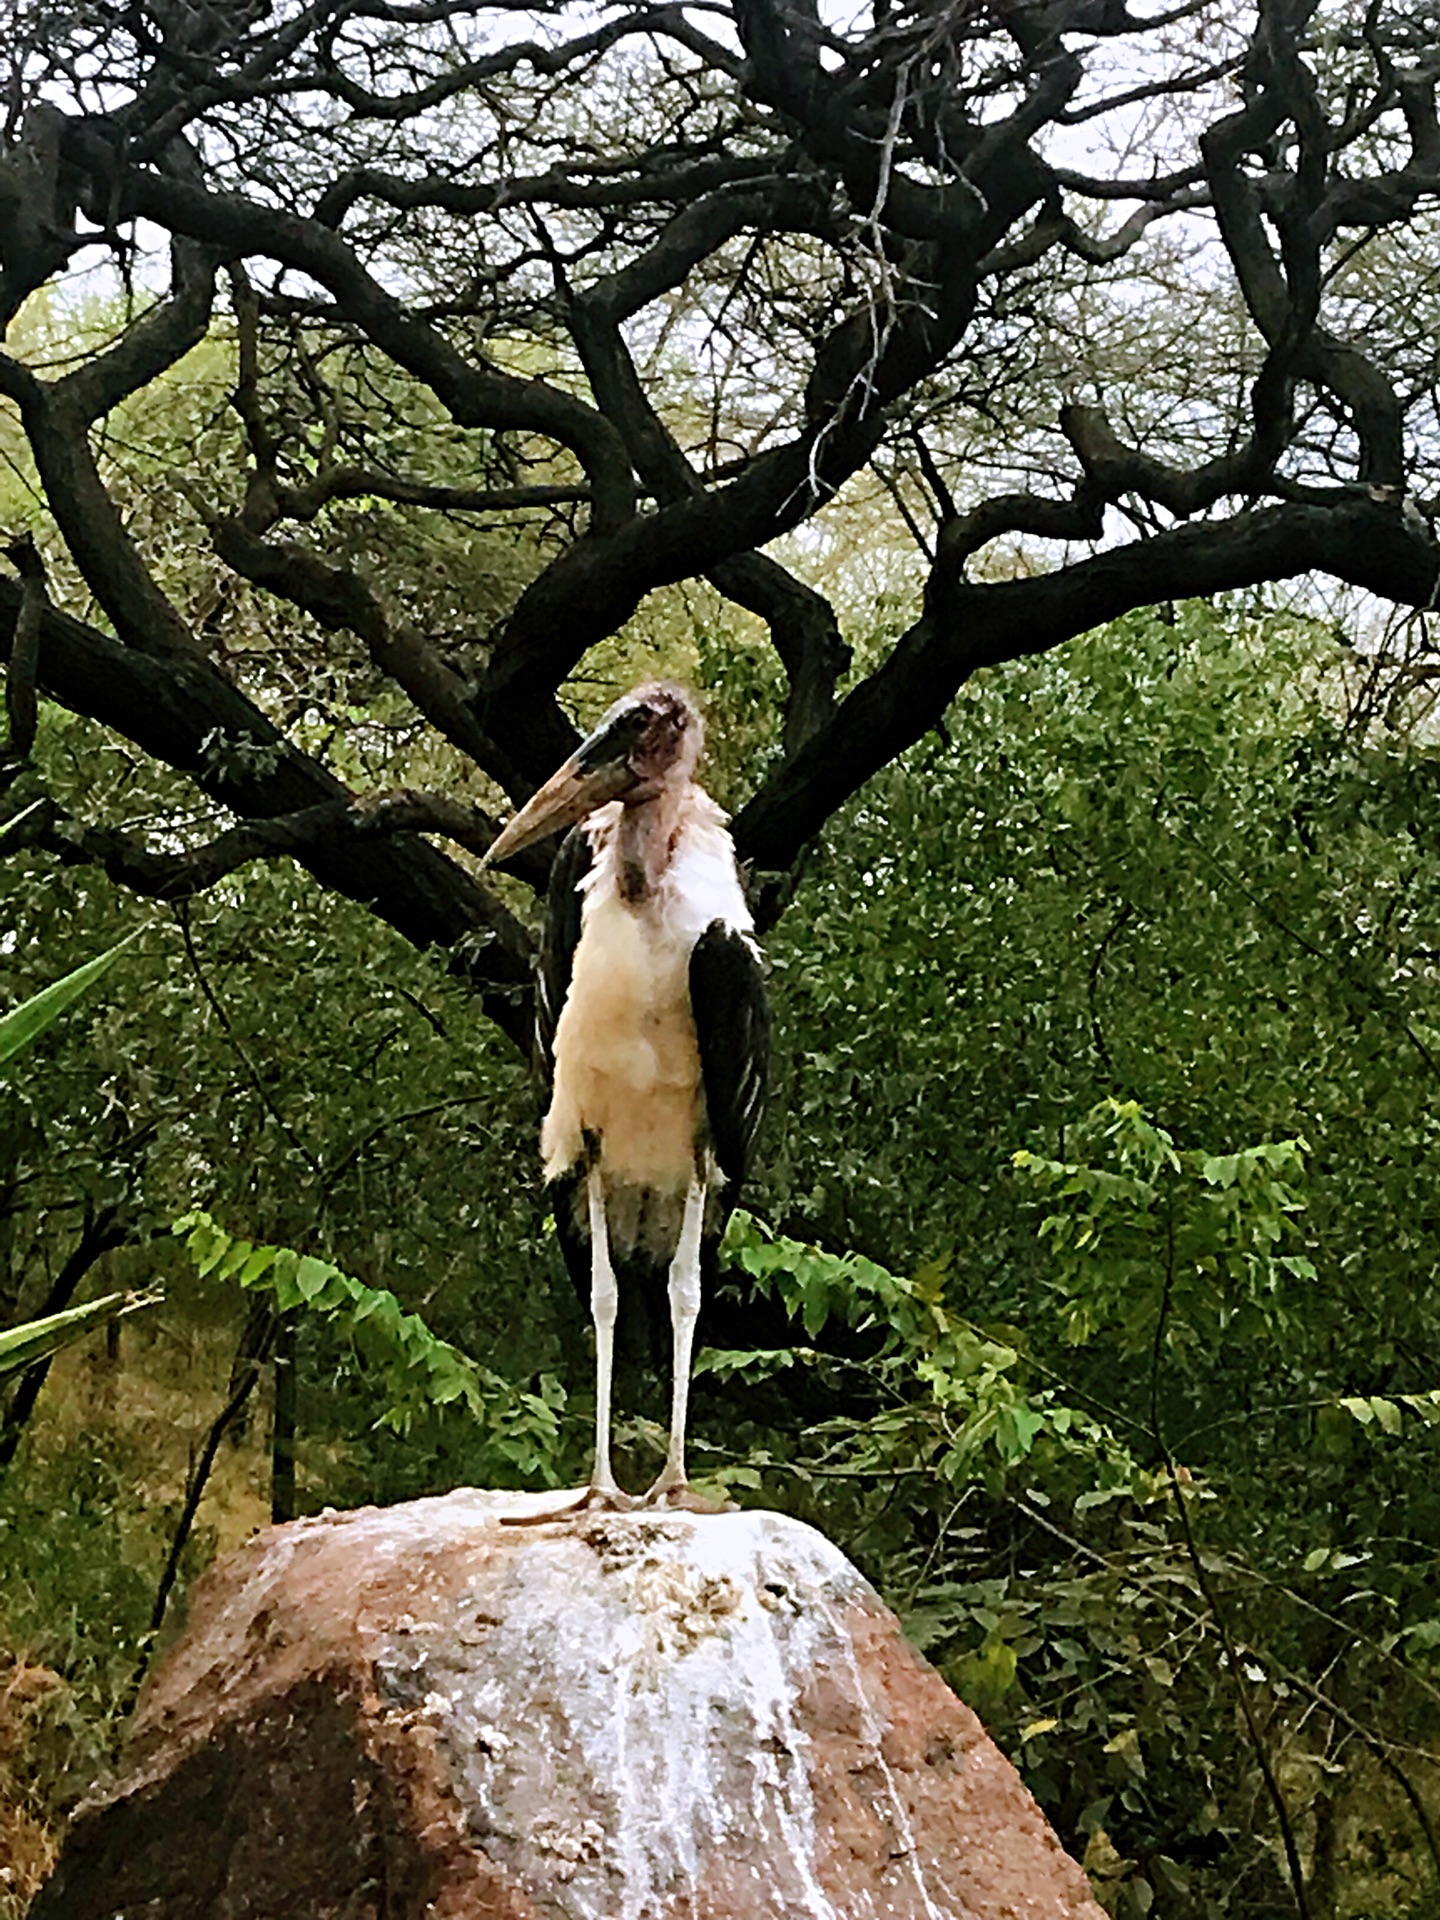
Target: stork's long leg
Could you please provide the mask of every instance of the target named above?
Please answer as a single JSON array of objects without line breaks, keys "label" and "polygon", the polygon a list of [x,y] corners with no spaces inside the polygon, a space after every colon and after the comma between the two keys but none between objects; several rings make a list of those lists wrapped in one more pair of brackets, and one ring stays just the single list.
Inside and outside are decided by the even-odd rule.
[{"label": "stork's long leg", "polygon": [[618,1287],[610,1254],[603,1182],[598,1165],[592,1164],[587,1173],[587,1204],[591,1243],[591,1306],[596,1336],[596,1429],[594,1465],[589,1485],[579,1498],[558,1509],[543,1510],[534,1514],[502,1517],[502,1524],[517,1526],[541,1525],[594,1511],[624,1511],[641,1504],[637,1498],[621,1491],[614,1477],[610,1457],[610,1428],[614,1333],[618,1311]]},{"label": "stork's long leg", "polygon": [[592,1262],[591,1307],[596,1336],[596,1432],[594,1465],[590,1485],[592,1492],[608,1495],[619,1494],[610,1459],[610,1435],[614,1332],[618,1310],[618,1289],[610,1254],[603,1182],[598,1164],[592,1164],[587,1174],[587,1193]]},{"label": "stork's long leg", "polygon": [[673,1377],[671,1427],[665,1467],[647,1495],[647,1501],[658,1501],[683,1492],[688,1485],[685,1462],[685,1435],[693,1341],[700,1303],[700,1247],[705,1208],[705,1184],[693,1178],[687,1194],[679,1240],[668,1275],[673,1338]]}]

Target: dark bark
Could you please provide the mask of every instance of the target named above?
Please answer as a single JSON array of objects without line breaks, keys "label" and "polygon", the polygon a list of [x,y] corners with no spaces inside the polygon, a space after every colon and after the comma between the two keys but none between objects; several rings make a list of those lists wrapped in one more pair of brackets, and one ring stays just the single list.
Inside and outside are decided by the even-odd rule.
[{"label": "dark bark", "polygon": [[31,536],[12,542],[7,555],[19,574],[21,585],[20,609],[15,623],[5,686],[5,700],[8,734],[0,748],[0,791],[7,784],[15,769],[27,762],[34,745],[38,715],[37,688],[41,624],[48,596],[43,562]]},{"label": "dark bark", "polygon": [[[109,726],[159,760],[189,775],[213,799],[242,816],[267,821],[319,807],[348,811],[352,797],[334,777],[287,741],[266,715],[203,658],[162,663],[52,609],[43,622],[41,685],[50,697]],[[319,883],[368,907],[419,948],[443,951],[447,968],[475,987],[496,1023],[521,1047],[529,1046],[529,935],[494,897],[444,854],[406,833],[385,842],[349,828],[295,847],[296,856]],[[8,657],[22,597],[13,584],[0,579],[0,657]],[[250,751],[226,756],[225,743],[243,744]]]},{"label": "dark bark", "polygon": [[1052,574],[979,587],[933,576],[927,608],[896,644],[886,663],[844,699],[834,716],[742,809],[734,826],[740,847],[761,871],[784,871],[830,817],[865,781],[933,728],[965,681],[978,669],[1050,650],[1139,605],[1208,595],[1320,570],[1405,604],[1426,605],[1436,588],[1440,557],[1428,532],[1407,522],[1396,507],[1360,491],[1327,506],[1287,505],[1237,515],[1222,523],[1195,523],[1099,555]]}]

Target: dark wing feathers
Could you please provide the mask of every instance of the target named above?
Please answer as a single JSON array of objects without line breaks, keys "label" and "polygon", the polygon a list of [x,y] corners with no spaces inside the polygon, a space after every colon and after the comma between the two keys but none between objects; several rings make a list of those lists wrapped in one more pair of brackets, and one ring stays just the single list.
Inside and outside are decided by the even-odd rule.
[{"label": "dark wing feathers", "polygon": [[731,1206],[746,1172],[763,1112],[767,1087],[770,1027],[763,972],[756,947],[750,939],[718,919],[712,922],[693,949],[689,970],[690,993],[699,1049],[712,1150],[727,1182],[727,1201]]},{"label": "dark wing feathers", "polygon": [[536,984],[536,1047],[547,1085],[553,1077],[553,1051],[555,1031],[571,982],[574,953],[581,931],[582,897],[578,889],[594,858],[589,838],[577,827],[566,836],[551,865]]}]

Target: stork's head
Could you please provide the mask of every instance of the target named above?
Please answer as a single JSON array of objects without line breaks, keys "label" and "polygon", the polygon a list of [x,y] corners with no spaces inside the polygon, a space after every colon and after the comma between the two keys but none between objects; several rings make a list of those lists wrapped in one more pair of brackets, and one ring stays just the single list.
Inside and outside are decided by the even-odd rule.
[{"label": "stork's head", "polygon": [[506,826],[486,854],[485,865],[501,861],[547,835],[578,822],[600,806],[617,799],[629,807],[655,798],[667,790],[683,788],[692,777],[703,746],[703,721],[693,700],[682,688],[667,682],[650,682],[633,689],[610,708],[595,729]]}]

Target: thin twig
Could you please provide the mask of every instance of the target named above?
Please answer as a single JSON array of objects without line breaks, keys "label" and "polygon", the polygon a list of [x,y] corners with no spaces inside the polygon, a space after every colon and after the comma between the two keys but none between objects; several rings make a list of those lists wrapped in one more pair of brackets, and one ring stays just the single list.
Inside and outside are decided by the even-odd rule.
[{"label": "thin twig", "polygon": [[323,1178],[323,1170],[318,1159],[295,1133],[268,1091],[223,1006],[215,994],[201,965],[193,939],[187,902],[182,901],[175,906],[175,912],[189,964],[203,995],[222,1028],[246,1074],[265,1107],[294,1149],[305,1161],[317,1178]]},{"label": "thin twig", "polygon": [[264,1350],[252,1356],[238,1387],[213,1421],[187,1486],[185,1499],[153,1603],[149,1625],[141,1644],[139,1657],[122,1701],[122,1713],[128,1717],[143,1683],[178,1575],[181,1562],[222,1438],[242,1409],[258,1379]]}]

